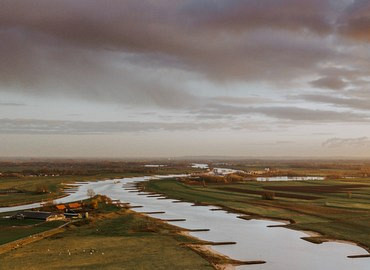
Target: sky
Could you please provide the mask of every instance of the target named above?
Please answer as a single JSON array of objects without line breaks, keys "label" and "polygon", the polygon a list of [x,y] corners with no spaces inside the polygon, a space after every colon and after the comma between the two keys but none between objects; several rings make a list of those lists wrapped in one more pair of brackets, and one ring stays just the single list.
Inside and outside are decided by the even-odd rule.
[{"label": "sky", "polygon": [[165,157],[206,155],[215,156],[273,157],[370,157],[370,1],[363,0],[115,0],[0,0],[0,157]]}]

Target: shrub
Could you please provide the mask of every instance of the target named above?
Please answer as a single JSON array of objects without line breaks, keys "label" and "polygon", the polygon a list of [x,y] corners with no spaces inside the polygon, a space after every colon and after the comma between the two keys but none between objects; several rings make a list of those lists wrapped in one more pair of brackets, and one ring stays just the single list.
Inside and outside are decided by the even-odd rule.
[{"label": "shrub", "polygon": [[270,191],[266,191],[262,193],[262,199],[265,200],[274,200],[275,198],[275,192]]}]

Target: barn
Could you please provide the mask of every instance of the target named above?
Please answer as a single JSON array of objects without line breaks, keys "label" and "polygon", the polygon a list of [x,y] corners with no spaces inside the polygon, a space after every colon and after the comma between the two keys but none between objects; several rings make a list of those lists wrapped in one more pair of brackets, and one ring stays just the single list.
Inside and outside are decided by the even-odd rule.
[{"label": "barn", "polygon": [[60,220],[64,220],[65,218],[64,214],[48,212],[40,211],[22,211],[17,213],[11,218],[20,219],[35,219],[49,221]]}]

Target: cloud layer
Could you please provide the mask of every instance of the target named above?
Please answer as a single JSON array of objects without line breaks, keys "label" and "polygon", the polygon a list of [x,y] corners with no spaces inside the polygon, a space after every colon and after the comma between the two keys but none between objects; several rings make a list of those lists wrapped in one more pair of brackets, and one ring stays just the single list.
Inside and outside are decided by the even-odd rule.
[{"label": "cloud layer", "polygon": [[[263,144],[301,140],[303,145],[308,145],[307,131],[318,136],[336,136],[341,129],[348,133],[329,140],[323,145],[332,148],[341,145],[356,145],[367,140],[367,125],[370,119],[370,3],[366,0],[191,0],[187,1],[173,0],[63,0],[2,0],[0,13],[0,134],[102,134],[163,131],[189,132],[208,131],[216,133],[226,129],[239,135],[253,134],[255,141],[264,138]],[[292,138],[275,138],[275,132],[288,133]],[[357,127],[363,134],[351,134],[348,126]],[[345,137],[365,136],[358,139],[337,139]],[[314,141],[320,149],[321,141]]]},{"label": "cloud layer", "polygon": [[[209,80],[214,83],[227,82],[262,82],[281,89],[282,93],[305,85],[336,90],[358,86],[364,78],[370,75],[364,71],[370,69],[368,49],[369,21],[368,10],[370,5],[368,1],[298,0],[254,0],[250,1],[234,0],[211,1],[207,0],[188,1],[112,0],[105,1],[87,0],[70,1],[42,0],[28,1],[4,0],[0,12],[0,81],[2,91],[20,91],[27,94],[39,94],[65,95],[77,98],[144,105],[153,105],[167,108],[191,105],[197,99],[186,85],[187,81]],[[336,67],[341,74],[326,75]],[[348,72],[353,79],[348,82]]]},{"label": "cloud layer", "polygon": [[332,138],[325,141],[322,145],[325,147],[333,148],[350,147],[361,148],[366,147],[366,148],[370,147],[370,139],[367,137],[359,137],[357,138]]},{"label": "cloud layer", "polygon": [[99,122],[75,121],[47,120],[27,119],[0,119],[0,133],[5,134],[83,134],[104,134],[130,132],[164,131],[179,131],[206,130],[219,128],[219,125],[207,123],[202,123],[196,124],[189,122],[175,122],[171,123],[155,122],[123,121],[116,122],[112,121]]}]

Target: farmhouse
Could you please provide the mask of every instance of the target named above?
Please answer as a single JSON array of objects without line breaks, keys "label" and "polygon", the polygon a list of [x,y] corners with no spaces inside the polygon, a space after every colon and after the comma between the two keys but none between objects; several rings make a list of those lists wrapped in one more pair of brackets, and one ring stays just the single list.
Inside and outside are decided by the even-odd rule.
[{"label": "farmhouse", "polygon": [[80,203],[75,202],[73,203],[69,203],[67,208],[71,210],[75,210],[80,209],[82,208],[82,204]]},{"label": "farmhouse", "polygon": [[82,209],[82,205],[81,203],[73,202],[75,203],[64,204],[60,204],[55,206],[57,210],[62,211],[68,212],[69,211],[81,210]]},{"label": "farmhouse", "polygon": [[48,212],[38,211],[21,211],[14,215],[12,218],[19,219],[35,219],[49,221],[60,220],[64,220],[65,218],[64,214]]},{"label": "farmhouse", "polygon": [[64,211],[66,208],[66,206],[62,204],[60,205],[56,205],[56,208],[59,210]]},{"label": "farmhouse", "polygon": [[209,174],[213,175],[217,175],[222,176],[235,173],[244,173],[244,171],[231,169],[225,168],[213,168],[211,172]]}]

